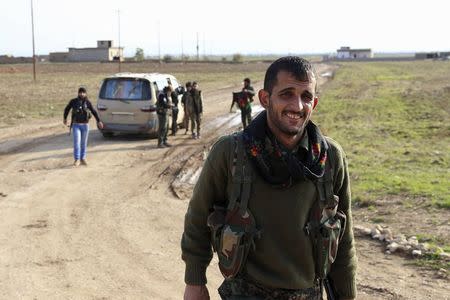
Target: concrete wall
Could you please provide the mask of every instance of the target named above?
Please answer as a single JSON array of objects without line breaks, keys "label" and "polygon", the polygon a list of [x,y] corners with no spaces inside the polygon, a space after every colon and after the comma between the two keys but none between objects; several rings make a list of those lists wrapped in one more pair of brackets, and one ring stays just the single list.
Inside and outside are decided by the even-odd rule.
[{"label": "concrete wall", "polygon": [[109,55],[109,49],[105,48],[89,48],[81,49],[73,48],[69,48],[69,52],[68,59],[70,61],[84,61],[88,62],[93,61],[93,62],[106,61],[110,60]]},{"label": "concrete wall", "polygon": [[109,59],[110,61],[114,60],[114,57],[120,57],[121,61],[124,61],[123,53],[123,49],[121,48],[109,48]]},{"label": "concrete wall", "polygon": [[115,48],[69,48],[68,61],[75,62],[95,62],[110,61],[114,60],[114,56],[120,56],[122,62],[123,60],[123,49]]},{"label": "concrete wall", "polygon": [[373,53],[370,51],[355,51],[349,50],[347,51],[338,51],[337,54],[337,58],[340,59],[354,59],[371,58],[373,57]]},{"label": "concrete wall", "polygon": [[68,57],[69,53],[67,52],[53,52],[49,54],[49,61],[52,62],[66,62],[68,61]]}]

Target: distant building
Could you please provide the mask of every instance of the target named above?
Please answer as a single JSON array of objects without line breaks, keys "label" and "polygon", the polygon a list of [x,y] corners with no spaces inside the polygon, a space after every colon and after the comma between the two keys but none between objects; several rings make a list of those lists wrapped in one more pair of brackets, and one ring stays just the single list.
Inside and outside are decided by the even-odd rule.
[{"label": "distant building", "polygon": [[366,59],[373,58],[373,53],[371,49],[370,48],[366,49],[352,49],[349,47],[341,47],[341,48],[337,50],[337,54],[336,58],[339,59]]},{"label": "distant building", "polygon": [[68,57],[69,53],[67,52],[52,52],[50,53],[49,54],[49,61],[52,62],[66,62],[68,61]]},{"label": "distant building", "polygon": [[415,58],[418,59],[435,59],[439,57],[439,53],[437,52],[417,52],[419,53],[415,53]]},{"label": "distant building", "polygon": [[448,52],[419,52],[415,53],[415,58],[418,59],[449,59],[450,55],[450,52],[446,51]]},{"label": "distant building", "polygon": [[442,59],[450,59],[450,51],[446,51],[448,52],[439,52],[439,57]]},{"label": "distant building", "polygon": [[99,62],[103,61],[124,60],[123,55],[123,47],[113,47],[113,44],[111,40],[98,40],[96,48],[69,48],[69,52],[56,52],[50,53],[50,61],[55,62],[62,62],[66,61],[73,62]]},{"label": "distant building", "polygon": [[31,57],[15,57],[12,55],[0,55],[0,64],[6,64],[25,63],[29,63],[33,62],[33,58]]}]

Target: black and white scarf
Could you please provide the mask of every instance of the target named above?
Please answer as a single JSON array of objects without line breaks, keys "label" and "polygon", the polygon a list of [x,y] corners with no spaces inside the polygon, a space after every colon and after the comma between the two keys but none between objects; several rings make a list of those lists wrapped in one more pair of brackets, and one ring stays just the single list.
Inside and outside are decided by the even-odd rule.
[{"label": "black and white scarf", "polygon": [[[288,187],[297,182],[306,178],[314,181],[323,176],[325,169],[325,163],[327,159],[327,153],[328,145],[324,137],[317,126],[310,120],[305,128],[308,139],[308,151],[305,159],[300,160],[296,152],[286,151],[283,146],[279,143],[270,131],[267,124],[267,112],[263,110],[243,132],[243,138],[246,151],[252,162],[264,180],[272,184],[282,187]],[[273,167],[270,162],[270,155],[278,156],[284,163],[288,176],[282,178],[275,176]],[[268,136],[272,147],[267,147],[266,142]]]}]

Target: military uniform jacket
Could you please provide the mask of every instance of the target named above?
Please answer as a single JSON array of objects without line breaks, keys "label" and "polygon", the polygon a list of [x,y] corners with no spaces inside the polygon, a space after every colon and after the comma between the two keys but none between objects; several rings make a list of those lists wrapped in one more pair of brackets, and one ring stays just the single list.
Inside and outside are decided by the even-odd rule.
[{"label": "military uniform jacket", "polygon": [[[305,230],[305,225],[309,219],[309,212],[318,195],[315,184],[309,180],[302,181],[283,189],[270,185],[259,175],[254,167],[250,165],[253,171],[252,185],[248,208],[255,218],[256,224],[262,231],[261,238],[255,241],[255,250],[251,250],[240,276],[269,288],[302,289],[313,287],[315,283],[315,266],[313,258],[312,242]],[[226,205],[232,186],[231,160],[234,152],[234,142],[231,135],[220,139],[213,147],[205,162],[187,211],[181,245],[182,249],[182,259],[186,262],[185,280],[186,284],[201,285],[206,283],[206,269],[212,258],[211,233],[207,225],[207,218],[214,205]],[[355,273],[356,261],[352,227],[349,178],[345,154],[339,145],[331,139],[327,138],[330,147],[333,152],[334,188],[340,200],[338,209],[344,212],[347,217],[346,229],[340,245],[335,263],[331,267],[330,275],[340,296],[344,298],[355,298],[356,294]]]},{"label": "military uniform jacket", "polygon": [[170,108],[172,107],[171,102],[171,101],[165,93],[160,93],[156,104],[157,110],[157,114],[162,115],[167,115],[169,111]]},{"label": "military uniform jacket", "polygon": [[189,115],[195,115],[202,114],[203,112],[203,106],[202,101],[203,103],[202,95],[202,91],[198,90],[191,90],[186,97],[186,110]]}]

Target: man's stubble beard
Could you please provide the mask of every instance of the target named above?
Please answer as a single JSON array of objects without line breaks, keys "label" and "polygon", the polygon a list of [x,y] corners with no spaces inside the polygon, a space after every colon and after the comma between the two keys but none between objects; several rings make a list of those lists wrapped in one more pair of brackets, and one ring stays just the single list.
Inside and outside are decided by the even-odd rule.
[{"label": "man's stubble beard", "polygon": [[[272,103],[270,100],[269,105],[269,106],[267,110],[268,116],[271,121],[272,125],[275,126],[278,131],[284,134],[288,135],[292,137],[297,135],[302,134],[306,126],[307,122],[304,122],[300,128],[293,130],[290,129],[283,126],[282,121],[277,119],[277,116],[272,107]],[[279,117],[282,118],[282,116]]]}]

